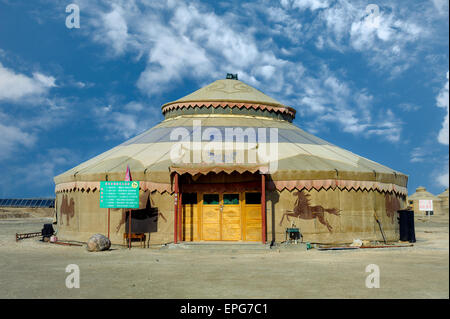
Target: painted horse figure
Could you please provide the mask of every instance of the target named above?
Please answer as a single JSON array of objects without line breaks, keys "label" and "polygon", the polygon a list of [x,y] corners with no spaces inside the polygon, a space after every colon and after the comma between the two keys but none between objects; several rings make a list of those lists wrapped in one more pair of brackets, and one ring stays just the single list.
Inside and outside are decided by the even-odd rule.
[{"label": "painted horse figure", "polygon": [[385,196],[385,200],[386,214],[391,220],[392,225],[394,222],[394,217],[398,210],[400,210],[401,207],[399,199],[393,194],[386,194]]},{"label": "painted horse figure", "polygon": [[64,194],[63,196],[60,210],[61,214],[61,225],[63,225],[63,220],[62,216],[66,215],[66,222],[67,226],[69,226],[69,222],[72,217],[74,217],[75,211],[74,209],[75,203],[73,198],[70,199],[70,204],[69,204],[67,195]]},{"label": "painted horse figure", "polygon": [[319,205],[315,206],[311,206],[309,197],[311,196],[309,194],[305,194],[299,190],[293,194],[297,197],[295,204],[294,210],[284,213],[280,222],[280,227],[285,217],[289,222],[289,217],[295,217],[303,219],[313,219],[317,218],[320,222],[327,227],[328,231],[332,232],[332,227],[325,218],[325,212],[338,216],[340,215],[340,210],[333,208],[325,208]]}]

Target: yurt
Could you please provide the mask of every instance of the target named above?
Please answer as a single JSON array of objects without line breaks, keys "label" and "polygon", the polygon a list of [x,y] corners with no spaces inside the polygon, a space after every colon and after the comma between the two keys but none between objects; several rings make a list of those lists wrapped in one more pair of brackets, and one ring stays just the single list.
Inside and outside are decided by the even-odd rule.
[{"label": "yurt", "polygon": [[431,200],[433,203],[433,207],[432,214],[435,215],[439,215],[442,213],[441,204],[441,198],[432,194],[426,190],[426,188],[422,186],[420,186],[416,188],[416,192],[413,194],[407,197],[407,201],[409,205],[413,208],[415,214],[423,216],[427,213],[424,211],[420,211],[419,208],[419,204],[420,200]]},{"label": "yurt", "polygon": [[441,203],[441,209],[443,214],[449,214],[449,191],[448,187],[445,191],[438,195],[436,196],[440,199]]},{"label": "yurt", "polygon": [[[139,135],[55,177],[56,205],[58,238],[85,241],[94,233],[109,234],[112,243],[121,243],[128,232],[144,234],[150,244],[161,244],[187,242],[248,242],[273,243],[286,241],[287,228],[298,228],[303,241],[314,243],[351,243],[354,239],[369,240],[383,240],[377,217],[388,241],[396,241],[399,237],[396,211],[406,206],[407,176],[399,172],[338,147],[306,132],[292,123],[296,115],[296,111],[237,79],[237,75],[227,75],[226,79],[218,80],[180,99],[162,105],[163,121]],[[139,181],[139,209],[113,209],[99,208],[99,187],[101,181],[123,181],[128,167],[133,181]]]}]

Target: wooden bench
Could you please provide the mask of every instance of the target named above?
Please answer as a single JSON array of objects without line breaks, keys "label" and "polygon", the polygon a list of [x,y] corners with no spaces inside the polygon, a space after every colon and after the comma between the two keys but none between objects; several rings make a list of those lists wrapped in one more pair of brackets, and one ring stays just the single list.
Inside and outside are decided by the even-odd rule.
[{"label": "wooden bench", "polygon": [[[145,247],[145,234],[143,233],[131,233],[131,240],[134,239],[140,239],[140,241],[141,247]],[[124,233],[123,240],[124,245],[127,241],[128,243],[129,235],[128,233]]]}]

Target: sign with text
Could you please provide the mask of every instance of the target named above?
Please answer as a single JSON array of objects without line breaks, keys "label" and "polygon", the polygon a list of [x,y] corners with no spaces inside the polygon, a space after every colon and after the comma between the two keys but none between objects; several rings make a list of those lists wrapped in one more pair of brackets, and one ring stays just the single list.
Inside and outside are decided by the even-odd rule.
[{"label": "sign with text", "polygon": [[422,211],[433,211],[433,201],[431,200],[419,200],[419,210]]},{"label": "sign with text", "polygon": [[139,181],[105,181],[100,183],[100,208],[139,208]]}]

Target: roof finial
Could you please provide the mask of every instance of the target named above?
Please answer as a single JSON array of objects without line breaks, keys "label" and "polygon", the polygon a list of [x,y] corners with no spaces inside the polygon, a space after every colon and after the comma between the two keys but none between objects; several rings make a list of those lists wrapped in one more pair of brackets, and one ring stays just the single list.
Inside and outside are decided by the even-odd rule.
[{"label": "roof finial", "polygon": [[226,79],[238,80],[238,74],[227,73]]}]

